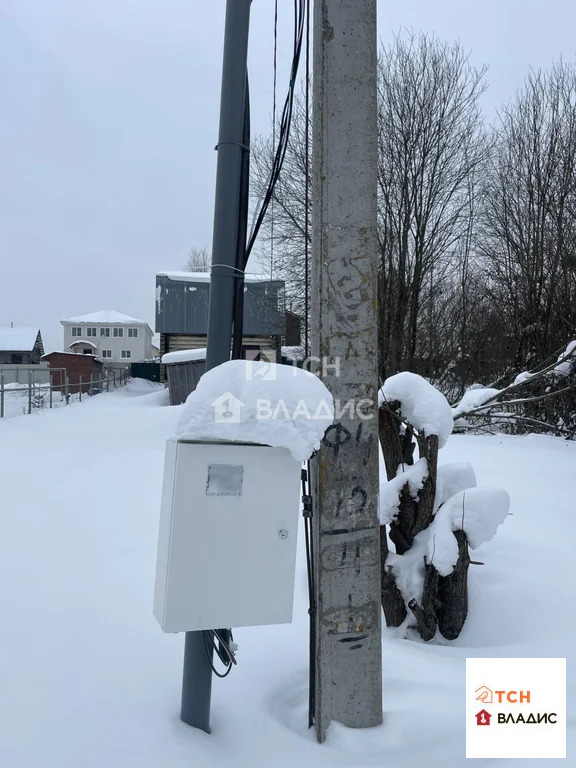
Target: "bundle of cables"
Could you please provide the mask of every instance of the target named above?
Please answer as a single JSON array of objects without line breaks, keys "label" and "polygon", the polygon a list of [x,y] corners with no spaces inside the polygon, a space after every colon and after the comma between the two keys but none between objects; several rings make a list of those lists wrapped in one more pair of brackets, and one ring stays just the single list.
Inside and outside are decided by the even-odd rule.
[{"label": "bundle of cables", "polygon": [[279,124],[278,143],[275,150],[270,173],[259,206],[256,211],[246,249],[244,269],[246,265],[274,193],[274,189],[279,177],[288,147],[292,117],[295,88],[304,37],[307,4],[310,0],[294,0],[294,27],[292,60],[290,71],[289,87],[283,107]]},{"label": "bundle of cables", "polygon": [[[242,358],[243,320],[243,297],[242,282],[249,258],[269,207],[273,199],[275,187],[280,175],[288,147],[292,119],[295,88],[305,33],[309,36],[309,0],[294,0],[294,25],[292,58],[288,91],[283,105],[278,134],[278,143],[274,147],[271,169],[254,215],[250,233],[247,238],[249,167],[249,149],[244,152],[240,194],[240,216],[238,234],[238,246],[236,260],[236,274],[237,282],[234,299],[233,318],[233,344],[232,359]],[[276,76],[277,46],[278,0],[275,0],[274,29],[274,140],[276,136]],[[248,76],[246,76],[246,100],[243,143],[247,148],[250,143],[250,112]],[[308,56],[308,37],[307,38],[306,51]]]},{"label": "bundle of cables", "polygon": [[[204,640],[207,654],[211,664],[213,673],[220,678],[224,678],[230,673],[232,666],[237,664],[235,653],[237,647],[233,640],[231,630],[219,629],[221,630],[208,630],[204,631]],[[214,666],[212,662],[212,652],[215,652],[225,668],[225,672],[219,672]]]},{"label": "bundle of cables", "polygon": [[[248,151],[245,152],[240,208],[242,212],[239,233],[239,246],[237,254],[237,281],[241,282],[252,249],[273,197],[275,188],[283,165],[289,142],[296,82],[305,32],[307,37],[306,42],[306,82],[308,86],[309,0],[294,0],[294,26],[292,59],[289,84],[279,123],[278,142],[274,152],[271,170],[253,220],[251,231],[244,251],[242,241],[245,237],[247,226],[248,192]],[[226,677],[237,662],[234,655],[236,647],[232,640],[231,630],[220,629],[205,631],[204,636],[205,647],[214,673],[219,677]],[[241,358],[242,354],[243,332],[243,291],[236,288],[234,300],[234,310],[233,359]],[[244,129],[244,144],[249,146],[250,126],[249,91],[247,81],[246,86],[246,105]],[[278,0],[275,2],[275,29],[274,80],[276,83],[276,66],[277,14]],[[211,661],[214,651],[226,669],[224,672],[217,671]],[[309,578],[311,573],[311,563],[309,558],[308,568]],[[310,538],[310,532],[307,526],[307,544]]]}]

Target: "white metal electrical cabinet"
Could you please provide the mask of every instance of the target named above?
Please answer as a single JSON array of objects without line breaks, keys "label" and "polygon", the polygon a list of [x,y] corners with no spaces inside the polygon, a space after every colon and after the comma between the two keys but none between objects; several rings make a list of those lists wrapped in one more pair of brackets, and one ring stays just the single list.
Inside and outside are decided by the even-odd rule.
[{"label": "white metal electrical cabinet", "polygon": [[175,632],[291,622],[292,614],[298,522],[301,464],[293,459],[286,449],[250,444],[215,442],[174,441],[167,441],[159,537],[154,606],[154,613],[164,632]]}]

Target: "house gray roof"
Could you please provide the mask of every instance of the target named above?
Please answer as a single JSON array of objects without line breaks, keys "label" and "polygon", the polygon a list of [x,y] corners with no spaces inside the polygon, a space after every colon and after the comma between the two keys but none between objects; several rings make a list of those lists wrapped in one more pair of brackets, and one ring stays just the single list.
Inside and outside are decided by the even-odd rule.
[{"label": "house gray roof", "polygon": [[104,324],[127,325],[147,325],[146,322],[127,315],[123,314],[111,309],[107,309],[96,312],[62,320],[61,323],[89,323]]},{"label": "house gray roof", "polygon": [[[167,277],[172,280],[190,282],[205,282],[209,283],[211,275],[209,271],[200,272],[178,271],[164,271],[157,273],[157,276]],[[275,282],[270,276],[263,273],[244,273],[244,282]]]},{"label": "house gray roof", "polygon": [[118,325],[145,326],[152,336],[152,331],[147,322],[124,314],[111,309],[104,309],[96,312],[61,320],[61,325],[91,323],[96,325],[101,324]]},{"label": "house gray roof", "polygon": [[33,350],[39,333],[39,328],[0,328],[0,351],[28,352]]}]

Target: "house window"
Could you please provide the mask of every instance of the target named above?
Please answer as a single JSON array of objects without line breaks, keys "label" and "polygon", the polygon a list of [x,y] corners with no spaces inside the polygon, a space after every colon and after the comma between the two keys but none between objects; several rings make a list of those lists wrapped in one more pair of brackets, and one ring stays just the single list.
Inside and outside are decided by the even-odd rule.
[{"label": "house window", "polygon": [[87,350],[86,348],[82,350],[83,354],[93,354],[91,349],[88,348]]},{"label": "house window", "polygon": [[102,327],[104,328],[100,328],[100,337],[104,337],[109,338],[110,336],[110,328],[106,327],[107,328]]},{"label": "house window", "polygon": [[87,337],[96,337],[97,333],[97,331],[96,327],[88,327],[87,330]]},{"label": "house window", "polygon": [[123,337],[123,328],[119,327],[121,328],[114,328],[114,332],[113,333],[114,337]]},{"label": "house window", "polygon": [[128,331],[128,337],[137,338],[138,336],[138,329],[136,328],[129,328]]},{"label": "house window", "polygon": [[101,357],[104,358],[110,358],[112,357],[112,353],[111,350],[102,350],[101,353]]},{"label": "house window", "polygon": [[11,363],[14,365],[19,365],[23,363],[23,355],[18,353],[12,353],[11,358]]},{"label": "house window", "polygon": [[82,334],[82,329],[79,327],[72,327],[72,336],[75,337],[80,337]]},{"label": "house window", "polygon": [[121,356],[122,358],[127,359],[131,358],[131,351],[129,350],[122,350],[121,352]]}]

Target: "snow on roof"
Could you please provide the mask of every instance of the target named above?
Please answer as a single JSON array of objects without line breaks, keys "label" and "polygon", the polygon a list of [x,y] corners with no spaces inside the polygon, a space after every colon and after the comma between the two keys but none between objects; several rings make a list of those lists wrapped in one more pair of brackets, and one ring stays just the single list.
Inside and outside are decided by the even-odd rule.
[{"label": "snow on roof", "polygon": [[[167,277],[172,280],[178,281],[197,282],[210,282],[210,272],[198,272],[176,271],[165,271],[157,273],[157,276]],[[269,276],[263,273],[245,273],[244,278],[245,282],[282,282],[280,281],[271,279]]]},{"label": "snow on roof", "polygon": [[34,347],[39,332],[39,328],[0,328],[0,351],[32,351]]},{"label": "snow on roof", "polygon": [[85,340],[77,340],[68,345],[71,347],[80,344],[82,344],[90,346],[95,349],[97,349],[97,346],[93,343],[89,341]]},{"label": "snow on roof", "polygon": [[180,350],[167,353],[163,355],[161,360],[162,364],[183,363],[193,361],[206,361],[206,348],[196,348],[198,349]]},{"label": "snow on roof", "polygon": [[90,354],[82,355],[76,352],[64,351],[54,350],[54,351],[44,354],[41,359],[47,358],[55,354],[60,355],[67,355],[75,357],[75,358],[92,357],[95,359],[100,361],[100,359],[95,355]]},{"label": "snow on roof", "polygon": [[133,325],[137,324],[142,325],[147,325],[146,322],[127,315],[123,314],[111,309],[107,309],[96,312],[62,320],[61,323],[94,323],[98,324]]}]

